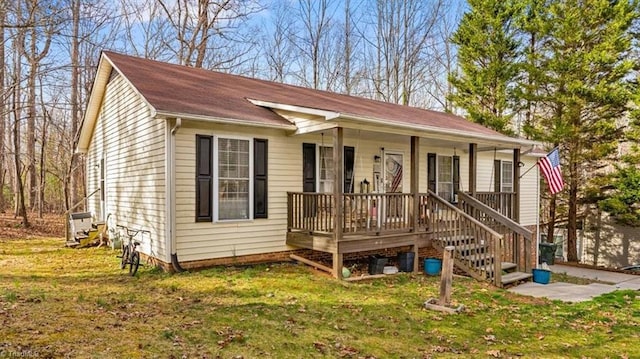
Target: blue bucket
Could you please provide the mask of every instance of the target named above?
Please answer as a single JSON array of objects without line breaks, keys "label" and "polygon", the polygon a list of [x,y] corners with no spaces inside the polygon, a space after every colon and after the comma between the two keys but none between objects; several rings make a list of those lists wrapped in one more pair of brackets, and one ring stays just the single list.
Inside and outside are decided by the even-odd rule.
[{"label": "blue bucket", "polygon": [[534,269],[532,270],[533,278],[534,283],[547,284],[550,282],[551,275],[551,271],[542,269]]},{"label": "blue bucket", "polygon": [[438,275],[441,270],[442,263],[440,259],[432,258],[428,258],[424,260],[424,270],[427,275],[431,275],[433,276]]}]

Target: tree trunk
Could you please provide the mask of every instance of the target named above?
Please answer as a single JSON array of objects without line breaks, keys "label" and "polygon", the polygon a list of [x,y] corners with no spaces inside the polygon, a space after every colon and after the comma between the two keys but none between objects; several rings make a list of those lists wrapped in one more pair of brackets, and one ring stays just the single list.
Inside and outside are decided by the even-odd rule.
[{"label": "tree trunk", "polygon": [[555,194],[551,196],[549,204],[549,216],[547,228],[547,234],[546,243],[554,243],[554,237],[556,217],[556,205],[557,197]]},{"label": "tree trunk", "polygon": [[41,140],[40,163],[38,202],[38,214],[39,218],[43,218],[43,214],[45,202],[45,182],[46,176],[45,165],[46,161],[45,160],[46,156],[45,155],[46,151],[45,151],[47,143],[46,141],[47,131],[47,113],[43,103],[43,116],[42,123]]},{"label": "tree trunk", "polygon": [[569,208],[568,212],[567,237],[566,244],[567,242],[567,261],[572,262],[578,262],[577,251],[577,220],[578,200],[577,196],[578,190],[578,165],[577,160],[574,159],[574,156],[570,156],[569,171],[570,175],[569,186]]},{"label": "tree trunk", "polygon": [[[4,193],[6,168],[5,167],[5,156],[6,120],[7,117],[5,113],[6,106],[5,81],[5,28],[0,26],[0,213],[4,212],[5,206],[5,200]],[[6,17],[6,2],[2,1],[0,4],[0,24],[4,24]]]},{"label": "tree trunk", "polygon": [[[27,101],[27,137],[26,141],[27,151],[27,178],[26,182],[29,195],[29,206],[32,211],[36,208],[37,199],[36,163],[35,150],[36,142],[35,134],[36,112],[35,106],[36,92],[36,81],[37,63],[34,61],[30,61],[29,75],[27,85],[28,98]],[[32,51],[35,47],[35,41],[33,41],[33,46]]]},{"label": "tree trunk", "polygon": [[75,170],[77,166],[78,157],[75,153],[75,137],[79,124],[78,98],[79,86],[79,18],[80,8],[80,0],[72,0],[72,12],[73,22],[71,46],[71,93],[70,97],[71,107],[72,139],[71,151],[72,151],[68,174],[68,180],[64,181],[70,185],[66,186],[69,189],[70,195],[65,190],[65,196],[70,197],[65,199],[66,209],[69,209],[69,203],[77,203],[80,197],[80,183],[83,179],[78,176]]},{"label": "tree trunk", "polygon": [[[24,188],[22,180],[22,168],[20,160],[20,120],[21,112],[18,103],[20,91],[17,88],[14,92],[13,105],[14,120],[13,137],[13,142],[15,171],[16,193],[15,204],[16,202],[14,217],[21,216],[23,219],[23,225],[28,228],[29,225],[25,203]],[[19,77],[20,71],[16,71],[16,82]],[[20,69],[19,60],[16,66],[19,70]]]}]

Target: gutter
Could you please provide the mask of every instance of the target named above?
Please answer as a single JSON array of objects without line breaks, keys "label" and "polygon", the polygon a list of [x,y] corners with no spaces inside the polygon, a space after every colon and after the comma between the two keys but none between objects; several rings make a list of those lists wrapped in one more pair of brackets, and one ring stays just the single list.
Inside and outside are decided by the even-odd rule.
[{"label": "gutter", "polygon": [[220,123],[233,125],[237,125],[254,127],[275,129],[292,131],[298,128],[293,124],[288,125],[286,124],[277,124],[257,123],[253,121],[219,117],[214,116],[200,115],[181,113],[175,113],[163,111],[156,111],[156,117],[169,119],[170,118],[182,118],[190,120]]},{"label": "gutter", "polygon": [[534,146],[539,144],[539,142],[525,139],[512,138],[504,135],[495,135],[471,133],[467,131],[441,128],[437,127],[413,124],[407,124],[394,122],[390,122],[380,119],[370,117],[347,114],[341,114],[339,118],[360,122],[364,122],[381,126],[391,126],[413,131],[423,131],[439,135],[460,137],[468,139],[478,140],[485,143],[490,142],[495,142],[511,146],[517,145],[522,146]]},{"label": "gutter", "polygon": [[182,119],[177,116],[175,125],[171,129],[168,135],[167,168],[168,172],[166,185],[168,194],[166,201],[167,205],[166,210],[169,216],[167,223],[167,229],[166,233],[168,237],[168,250],[170,254],[170,259],[172,267],[176,272],[184,272],[185,270],[180,264],[177,255],[177,244],[175,231],[176,225],[175,200],[176,200],[175,185],[176,180],[175,177],[175,136],[182,125]]}]

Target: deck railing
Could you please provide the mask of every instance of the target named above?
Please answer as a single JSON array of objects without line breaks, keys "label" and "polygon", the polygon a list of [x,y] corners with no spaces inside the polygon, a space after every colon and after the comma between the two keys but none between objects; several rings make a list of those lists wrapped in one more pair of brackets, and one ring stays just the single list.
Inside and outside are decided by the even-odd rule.
[{"label": "deck railing", "polygon": [[[341,195],[342,200],[343,216],[342,231],[344,236],[366,234],[379,234],[397,232],[409,232],[414,230],[413,217],[413,195],[404,193],[387,193],[381,194],[367,193],[363,194],[349,193]],[[288,192],[288,231],[300,231],[312,233],[319,235],[328,235],[334,232],[333,215],[336,207],[334,204],[333,195],[328,193],[300,193]]]},{"label": "deck railing", "polygon": [[432,192],[427,195],[421,195],[420,203],[426,199],[427,211],[434,237],[434,245],[443,250],[445,246],[452,245],[456,247],[455,256],[456,264],[462,267],[470,274],[479,279],[488,279],[498,287],[501,283],[501,261],[496,259],[496,253],[500,253],[502,236],[498,233]]},{"label": "deck railing", "polygon": [[470,196],[464,193],[459,193],[458,200],[459,198],[458,206],[466,213],[472,216],[477,220],[502,235],[503,239],[500,248],[500,253],[502,253],[502,261],[514,263],[518,266],[518,270],[527,273],[531,273],[532,265],[532,232],[511,219],[501,212],[492,208],[479,199]]},{"label": "deck railing", "polygon": [[484,204],[498,212],[503,215],[511,219],[515,219],[514,210],[514,205],[515,201],[516,193],[512,192],[477,192],[473,195],[478,201]]}]

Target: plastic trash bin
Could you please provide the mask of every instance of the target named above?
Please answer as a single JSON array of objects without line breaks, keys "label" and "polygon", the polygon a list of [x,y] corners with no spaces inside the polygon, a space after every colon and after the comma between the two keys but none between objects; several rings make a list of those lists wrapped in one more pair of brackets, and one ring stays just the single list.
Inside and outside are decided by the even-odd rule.
[{"label": "plastic trash bin", "polygon": [[548,265],[552,265],[554,264],[555,256],[557,245],[552,243],[539,243],[539,259],[538,263],[540,264],[544,262],[548,264]]}]

